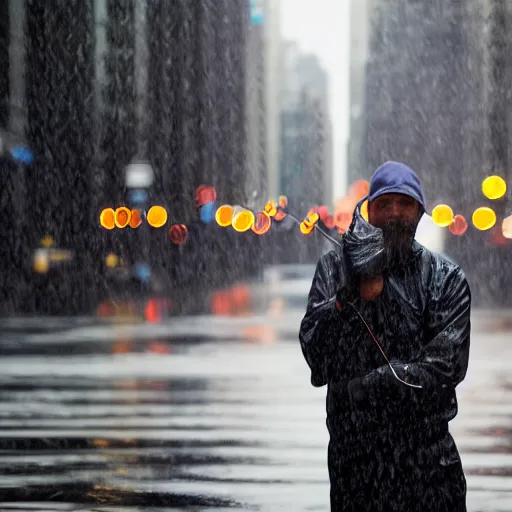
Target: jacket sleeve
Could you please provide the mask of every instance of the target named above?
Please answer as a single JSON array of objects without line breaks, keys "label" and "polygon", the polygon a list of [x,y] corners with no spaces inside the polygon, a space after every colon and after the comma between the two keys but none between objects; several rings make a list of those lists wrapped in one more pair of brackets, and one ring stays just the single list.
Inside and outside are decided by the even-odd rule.
[{"label": "jacket sleeve", "polygon": [[[311,370],[311,382],[313,386],[320,387],[327,384],[327,363],[339,344],[344,321],[349,313],[337,311],[336,304],[337,292],[344,289],[346,280],[342,267],[340,255],[332,251],[323,256],[318,262],[309,295],[306,312],[301,323],[299,336],[302,352]],[[336,358],[341,354],[336,353]]]},{"label": "jacket sleeve", "polygon": [[[423,389],[412,388],[398,381],[393,375],[388,365],[380,367],[363,378],[363,385],[371,390],[374,400],[394,398],[401,399],[429,391],[436,391],[442,388],[455,388],[465,377],[468,366],[470,343],[470,323],[471,295],[468,283],[463,273],[459,268],[455,268],[444,277],[441,284],[432,290],[431,304],[426,323],[426,333],[429,340],[416,360],[404,363],[392,363],[394,369],[399,378],[414,385],[421,385]],[[391,387],[396,390],[397,386],[401,387],[401,393],[389,393]]]}]

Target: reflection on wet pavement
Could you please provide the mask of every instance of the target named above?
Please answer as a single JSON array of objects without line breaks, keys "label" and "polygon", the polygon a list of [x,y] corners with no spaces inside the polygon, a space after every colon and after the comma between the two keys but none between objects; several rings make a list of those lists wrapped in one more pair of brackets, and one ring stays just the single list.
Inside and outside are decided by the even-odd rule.
[{"label": "reflection on wet pavement", "polygon": [[[49,328],[34,324],[28,329],[14,323],[3,327],[0,339],[0,510],[254,510],[327,511],[329,490],[326,462],[325,389],[313,389],[295,337],[301,312],[289,312],[280,317],[178,319],[164,325],[140,326],[101,326],[58,323]],[[512,333],[495,332],[489,337],[475,323],[469,376],[459,389],[460,411],[451,428],[461,452],[469,486],[468,511],[512,511],[512,392],[508,366],[512,350]]]}]

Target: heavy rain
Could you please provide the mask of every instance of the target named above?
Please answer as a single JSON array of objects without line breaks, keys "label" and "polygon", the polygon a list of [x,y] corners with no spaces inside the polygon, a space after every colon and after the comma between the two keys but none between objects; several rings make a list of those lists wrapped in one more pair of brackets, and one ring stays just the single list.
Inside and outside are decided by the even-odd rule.
[{"label": "heavy rain", "polygon": [[77,511],[247,510],[413,512],[503,512],[512,510],[512,271],[512,2],[503,0],[0,0],[0,262],[0,511]]}]

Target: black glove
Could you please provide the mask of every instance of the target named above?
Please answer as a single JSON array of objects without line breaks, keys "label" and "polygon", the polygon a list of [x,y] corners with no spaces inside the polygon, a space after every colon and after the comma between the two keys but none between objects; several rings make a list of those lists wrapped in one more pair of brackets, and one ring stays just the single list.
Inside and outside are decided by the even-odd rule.
[{"label": "black glove", "polygon": [[353,303],[360,296],[359,292],[360,282],[359,276],[351,279],[337,292],[336,297],[336,301],[346,312],[346,307],[349,303]]},{"label": "black glove", "polygon": [[348,393],[350,402],[353,407],[361,407],[362,403],[367,401],[369,397],[368,392],[366,388],[363,383],[363,378],[356,378],[351,380],[348,384]]},{"label": "black glove", "polygon": [[365,276],[371,277],[381,275],[384,269],[385,257],[385,248],[383,234],[381,230],[369,225],[354,226],[344,234],[344,255],[348,269],[352,275]]}]

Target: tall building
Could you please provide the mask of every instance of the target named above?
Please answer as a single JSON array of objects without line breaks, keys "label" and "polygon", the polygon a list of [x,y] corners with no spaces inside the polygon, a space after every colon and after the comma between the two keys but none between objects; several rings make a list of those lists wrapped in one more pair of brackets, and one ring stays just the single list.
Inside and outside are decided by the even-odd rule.
[{"label": "tall building", "polygon": [[366,175],[365,169],[366,165],[363,149],[363,139],[365,124],[365,84],[369,50],[369,41],[371,30],[370,24],[373,12],[369,9],[373,9],[375,0],[352,0],[349,5],[350,13],[350,44],[349,85],[349,135],[347,151],[347,185]]},{"label": "tall building", "polygon": [[511,283],[504,285],[507,252],[511,248],[499,237],[498,228],[483,232],[476,230],[471,223],[472,213],[477,206],[492,206],[501,219],[510,210],[510,200],[506,198],[496,202],[487,201],[480,192],[483,178],[498,173],[510,183],[510,151],[511,141],[510,88],[512,68],[510,45],[507,35],[512,27],[512,5],[502,0],[460,2],[453,0],[418,2],[411,0],[389,0],[368,11],[370,29],[366,71],[363,115],[364,125],[362,144],[363,177],[369,178],[376,166],[389,159],[404,161],[417,171],[425,186],[429,212],[436,204],[446,203],[468,220],[470,227],[463,237],[446,236],[444,251],[463,266],[473,285],[475,304],[495,305],[512,304]]},{"label": "tall building", "polygon": [[[27,245],[34,248],[42,236],[50,234],[58,246],[73,249],[75,258],[58,291],[50,281],[40,278],[41,296],[54,293],[58,311],[69,313],[91,310],[100,291],[106,251],[113,250],[129,261],[139,244],[135,230],[105,231],[98,227],[98,213],[106,206],[116,207],[126,203],[125,167],[135,159],[149,159],[155,171],[155,181],[150,193],[150,203],[163,205],[169,210],[169,223],[183,223],[189,227],[190,243],[179,249],[170,243],[165,228],[149,232],[151,264],[162,272],[167,289],[188,291],[189,296],[216,284],[217,280],[237,278],[239,263],[224,258],[225,273],[218,272],[218,263],[205,247],[215,251],[234,243],[226,232],[216,233],[214,224],[201,225],[195,205],[195,190],[202,183],[215,186],[220,201],[243,205],[246,199],[246,41],[249,18],[248,0],[156,0],[98,0],[49,3],[44,0],[0,0],[0,62],[9,61],[0,79],[0,121],[21,130],[34,149],[35,161],[26,177],[26,218],[30,229]],[[202,268],[202,280],[189,269]],[[7,37],[10,52],[4,51]],[[27,301],[27,308],[38,306]]]},{"label": "tall building", "polygon": [[247,158],[248,174],[246,188],[248,199],[251,206],[261,208],[268,199],[278,195],[279,141],[279,93],[281,86],[280,31],[280,3],[273,0],[249,0],[250,12],[250,20],[247,37],[247,73],[246,77],[247,109],[247,137],[248,141]]},{"label": "tall building", "polygon": [[301,211],[316,205],[326,204],[331,206],[332,202],[333,159],[332,152],[332,125],[329,109],[328,75],[315,55],[301,53],[296,42],[284,42],[283,47],[283,87],[281,93],[281,120],[280,191]]}]

